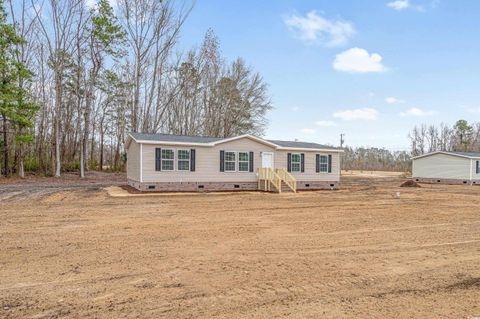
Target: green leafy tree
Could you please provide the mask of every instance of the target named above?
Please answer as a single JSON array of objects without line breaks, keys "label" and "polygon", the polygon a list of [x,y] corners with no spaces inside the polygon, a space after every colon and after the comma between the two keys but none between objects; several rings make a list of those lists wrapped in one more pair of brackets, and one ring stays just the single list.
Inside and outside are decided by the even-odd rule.
[{"label": "green leafy tree", "polygon": [[[28,93],[24,88],[26,82],[30,81],[32,74],[18,58],[17,46],[23,43],[24,39],[17,35],[14,26],[8,23],[3,0],[0,0],[0,114],[2,118],[3,130],[3,147],[4,165],[3,172],[6,177],[10,174],[9,163],[10,146],[9,141],[15,141],[21,149],[24,144],[29,143],[33,141],[33,136],[27,129],[32,127],[35,114],[38,109],[38,106],[30,102]],[[23,154],[20,153],[21,160],[23,163]]]}]

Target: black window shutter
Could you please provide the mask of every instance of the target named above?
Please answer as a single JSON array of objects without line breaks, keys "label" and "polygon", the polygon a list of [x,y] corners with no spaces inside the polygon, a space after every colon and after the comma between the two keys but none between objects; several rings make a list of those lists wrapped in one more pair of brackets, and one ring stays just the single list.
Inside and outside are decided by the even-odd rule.
[{"label": "black window shutter", "polygon": [[156,148],[155,151],[155,170],[157,171],[161,171],[161,148]]},{"label": "black window shutter", "polygon": [[254,172],[254,152],[250,151],[252,152],[249,152],[249,170],[250,172]]},{"label": "black window shutter", "polygon": [[476,173],[479,174],[480,174],[480,161],[476,161]]},{"label": "black window shutter", "polygon": [[287,171],[290,172],[291,172],[291,153],[288,153],[287,156]]},{"label": "black window shutter", "polygon": [[196,167],[196,153],[195,149],[191,149],[190,152],[190,171],[194,172]]},{"label": "black window shutter", "polygon": [[332,156],[330,153],[328,156],[328,173],[331,173],[332,171]]},{"label": "black window shutter", "polygon": [[318,154],[316,154],[316,172],[319,173],[320,171],[320,155]]},{"label": "black window shutter", "polygon": [[301,172],[303,173],[305,170],[305,154],[303,153],[301,153]]},{"label": "black window shutter", "polygon": [[222,149],[220,152],[220,172],[224,172],[224,152]]}]

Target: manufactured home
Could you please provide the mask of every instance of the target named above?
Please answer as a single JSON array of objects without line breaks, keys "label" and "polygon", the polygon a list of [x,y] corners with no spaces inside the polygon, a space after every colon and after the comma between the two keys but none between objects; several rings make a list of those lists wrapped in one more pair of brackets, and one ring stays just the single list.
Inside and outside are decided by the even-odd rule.
[{"label": "manufactured home", "polygon": [[251,135],[246,135],[224,138],[159,134],[130,133],[127,139],[127,176],[129,185],[141,191],[222,191],[239,190],[290,191],[338,188],[340,179],[340,154],[344,151],[334,147],[313,143],[294,141],[267,140]]},{"label": "manufactured home", "polygon": [[414,157],[412,163],[412,176],[415,181],[427,183],[460,184],[465,184],[469,185],[476,184],[480,184],[480,153],[464,152],[454,152],[438,151]]}]

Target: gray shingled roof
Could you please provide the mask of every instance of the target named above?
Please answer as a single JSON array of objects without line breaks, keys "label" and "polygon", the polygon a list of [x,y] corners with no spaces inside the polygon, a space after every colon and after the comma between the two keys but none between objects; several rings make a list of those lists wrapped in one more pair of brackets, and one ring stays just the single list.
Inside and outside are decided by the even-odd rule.
[{"label": "gray shingled roof", "polygon": [[[130,133],[133,138],[137,140],[150,141],[178,142],[189,143],[209,143],[219,141],[225,139],[223,138],[213,137],[195,136],[173,135],[171,134],[160,134],[138,133]],[[268,140],[265,140],[271,143],[275,144],[281,147],[295,148],[328,149],[334,150],[339,149],[334,147],[315,143],[295,141]]]},{"label": "gray shingled roof", "polygon": [[269,140],[268,141],[282,147],[295,148],[302,148],[323,149],[330,149],[334,150],[338,148],[330,146],[314,143],[307,142],[293,141],[270,140]]},{"label": "gray shingled roof", "polygon": [[160,134],[138,133],[130,133],[134,139],[138,140],[155,141],[175,142],[192,143],[209,143],[217,141],[224,139],[222,138],[213,137],[195,136],[176,135],[168,134]]},{"label": "gray shingled roof", "polygon": [[448,151],[450,152],[446,152],[448,153],[460,155],[470,157],[480,157],[480,152],[466,152],[452,151]]}]

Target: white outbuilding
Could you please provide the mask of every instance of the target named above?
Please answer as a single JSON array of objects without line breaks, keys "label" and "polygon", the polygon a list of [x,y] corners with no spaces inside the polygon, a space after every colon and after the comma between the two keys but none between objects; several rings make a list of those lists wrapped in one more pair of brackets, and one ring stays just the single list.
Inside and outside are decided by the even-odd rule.
[{"label": "white outbuilding", "polygon": [[476,152],[457,152],[437,151],[412,158],[412,176],[415,181],[427,183],[458,184],[465,184],[469,185],[476,184],[480,184],[480,153]]}]

